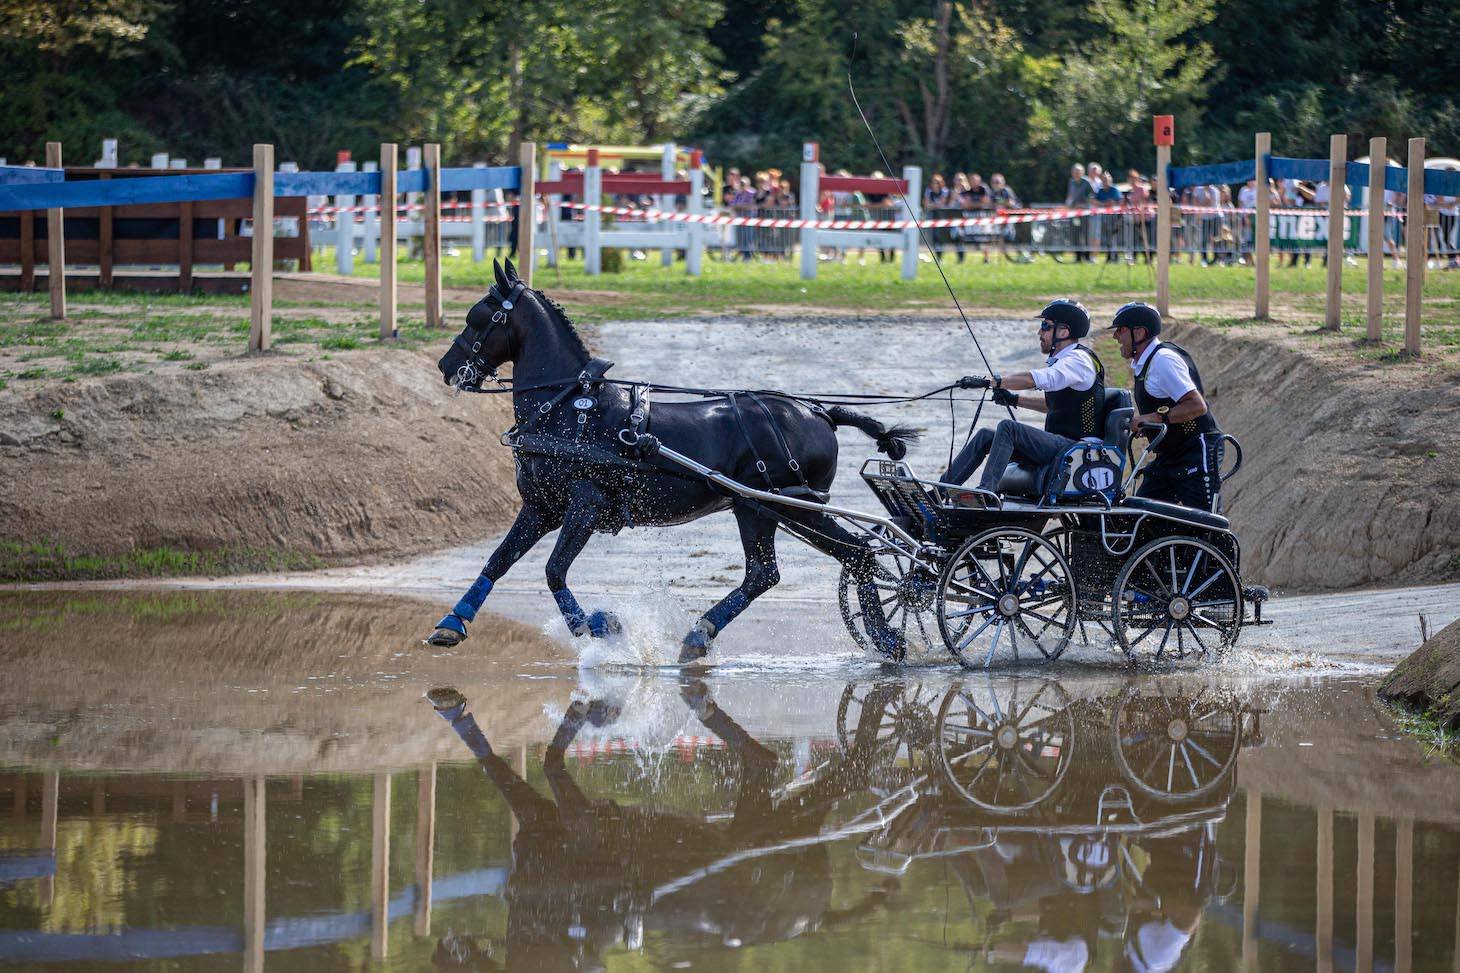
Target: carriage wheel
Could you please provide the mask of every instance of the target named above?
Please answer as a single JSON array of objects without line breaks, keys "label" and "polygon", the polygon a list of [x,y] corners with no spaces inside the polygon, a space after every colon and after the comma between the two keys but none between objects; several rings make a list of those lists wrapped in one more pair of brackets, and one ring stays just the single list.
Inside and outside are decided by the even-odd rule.
[{"label": "carriage wheel", "polygon": [[[902,636],[910,661],[929,660],[941,651],[942,641],[934,621],[938,579],[930,570],[895,549],[885,547],[879,550],[874,569],[874,580],[889,629]],[[839,606],[843,621],[857,646],[870,655],[880,655],[864,629],[865,620],[856,593],[857,583],[844,567],[839,578]]]},{"label": "carriage wheel", "polygon": [[1169,696],[1163,689],[1158,696],[1144,696],[1132,691],[1122,699],[1112,723],[1115,754],[1119,768],[1128,781],[1142,793],[1162,801],[1190,800],[1207,794],[1227,778],[1235,764],[1242,743],[1243,707],[1236,699],[1202,689],[1192,696],[1181,692]]},{"label": "carriage wheel", "polygon": [[946,781],[966,801],[987,811],[1009,814],[1030,810],[1046,800],[1060,785],[1071,763],[1076,732],[1068,695],[1058,683],[1040,680],[1031,690],[1028,681],[992,681],[982,687],[955,686],[945,695],[937,719],[936,756]]},{"label": "carriage wheel", "polygon": [[938,623],[946,647],[965,668],[990,667],[1002,646],[1017,664],[1022,646],[1030,659],[1041,662],[1053,660],[1064,651],[1076,628],[1076,599],[1068,563],[1051,540],[1023,528],[993,528],[968,540],[949,560],[940,579],[937,603]]},{"label": "carriage wheel", "polygon": [[1236,573],[1221,552],[1206,542],[1191,537],[1170,537],[1155,540],[1138,550],[1120,571],[1112,595],[1112,624],[1118,643],[1132,663],[1147,659],[1152,662],[1214,659],[1237,641],[1243,617],[1242,589]]},{"label": "carriage wheel", "polygon": [[837,735],[842,754],[852,754],[860,745],[873,747],[875,765],[890,768],[905,754],[909,766],[920,771],[933,742],[937,693],[919,684],[883,681],[864,685],[850,683],[845,687],[837,710]]}]

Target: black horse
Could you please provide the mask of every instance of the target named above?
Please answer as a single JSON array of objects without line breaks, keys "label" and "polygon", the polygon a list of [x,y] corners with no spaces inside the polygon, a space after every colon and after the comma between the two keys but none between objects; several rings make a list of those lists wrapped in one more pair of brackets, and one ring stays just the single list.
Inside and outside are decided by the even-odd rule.
[{"label": "black horse", "polygon": [[835,474],[838,447],[835,428],[851,424],[876,440],[879,449],[899,459],[916,433],[840,407],[827,407],[772,393],[729,393],[696,401],[663,402],[649,409],[637,390],[601,380],[610,363],[592,358],[561,307],[520,280],[510,260],[504,268],[494,263],[496,284],[466,315],[466,326],[438,364],[446,383],[473,392],[504,363],[511,361],[518,490],[524,502],[516,520],[471,587],[425,641],[438,647],[459,644],[494,583],[545,534],[560,531],[545,570],[548,586],[574,636],[604,637],[621,629],[612,612],[583,610],[567,586],[567,572],[594,532],[615,534],[625,526],[681,524],[729,508],[737,519],[747,567],[743,583],[703,615],[684,638],[679,662],[689,664],[707,655],[713,638],[757,597],[779,582],[774,543],[778,522],[847,567],[859,584],[859,601],[878,650],[899,662],[906,646],[886,624],[873,582],[874,558],[868,546],[824,513],[781,505],[776,508],[726,493],[704,478],[629,445],[642,432],[730,478],[761,489],[824,502]]}]

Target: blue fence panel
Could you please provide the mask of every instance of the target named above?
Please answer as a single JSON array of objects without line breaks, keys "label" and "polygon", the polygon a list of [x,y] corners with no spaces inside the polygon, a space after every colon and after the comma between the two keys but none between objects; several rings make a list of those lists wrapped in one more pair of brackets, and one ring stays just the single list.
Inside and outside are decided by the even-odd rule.
[{"label": "blue fence panel", "polygon": [[0,166],[0,186],[7,185],[27,185],[64,181],[64,170],[29,166],[7,166]]},{"label": "blue fence panel", "polygon": [[1169,184],[1173,190],[1197,185],[1228,185],[1242,183],[1255,178],[1255,160],[1248,159],[1234,162],[1188,167],[1169,167],[1168,172]]},{"label": "blue fence panel", "polygon": [[1442,196],[1460,196],[1460,171],[1433,169],[1426,169],[1424,176],[1424,187],[1427,194]]},{"label": "blue fence panel", "polygon": [[429,188],[428,170],[422,169],[408,170],[399,172],[397,182],[398,193],[425,192]]},{"label": "blue fence panel", "polygon": [[477,189],[488,189],[519,190],[521,185],[521,167],[509,166],[510,167],[458,168],[443,168],[441,172],[441,191],[453,191]]},{"label": "blue fence panel", "polygon": [[296,173],[276,173],[274,179],[275,195],[281,197],[293,197],[315,195],[379,195],[381,185],[381,178],[379,172],[300,172]]},{"label": "blue fence panel", "polygon": [[0,212],[57,208],[70,208],[246,198],[253,196],[254,177],[252,173],[215,174],[56,182],[24,186],[0,186]]}]

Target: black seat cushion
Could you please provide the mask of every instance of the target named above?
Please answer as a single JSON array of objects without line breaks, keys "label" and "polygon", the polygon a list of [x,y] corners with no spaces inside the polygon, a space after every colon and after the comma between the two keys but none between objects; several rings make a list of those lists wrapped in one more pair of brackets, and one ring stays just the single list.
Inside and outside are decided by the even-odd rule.
[{"label": "black seat cushion", "polygon": [[1226,517],[1203,510],[1145,498],[1130,496],[1125,499],[1124,506],[1153,513],[1176,518],[1192,524],[1224,531],[1230,530],[1230,522]]},{"label": "black seat cushion", "polygon": [[1103,442],[1118,449],[1124,449],[1124,439],[1134,415],[1134,409],[1131,395],[1127,390],[1107,388],[1105,392],[1103,419]]},{"label": "black seat cushion", "polygon": [[998,484],[996,492],[1003,495],[1037,498],[1041,495],[1043,482],[1046,471],[1042,468],[1016,463],[1008,464]]}]

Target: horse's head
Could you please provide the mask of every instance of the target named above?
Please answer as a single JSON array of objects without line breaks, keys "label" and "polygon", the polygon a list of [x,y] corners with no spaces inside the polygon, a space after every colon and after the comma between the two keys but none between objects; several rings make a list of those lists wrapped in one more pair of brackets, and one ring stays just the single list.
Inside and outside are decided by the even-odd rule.
[{"label": "horse's head", "polygon": [[534,297],[533,293],[518,276],[515,268],[509,258],[505,268],[494,259],[495,283],[484,297],[467,312],[465,326],[438,364],[445,382],[462,391],[480,391],[482,382],[488,378],[495,379],[498,367],[509,361],[515,361],[522,348],[522,320],[517,312],[524,299]]}]

